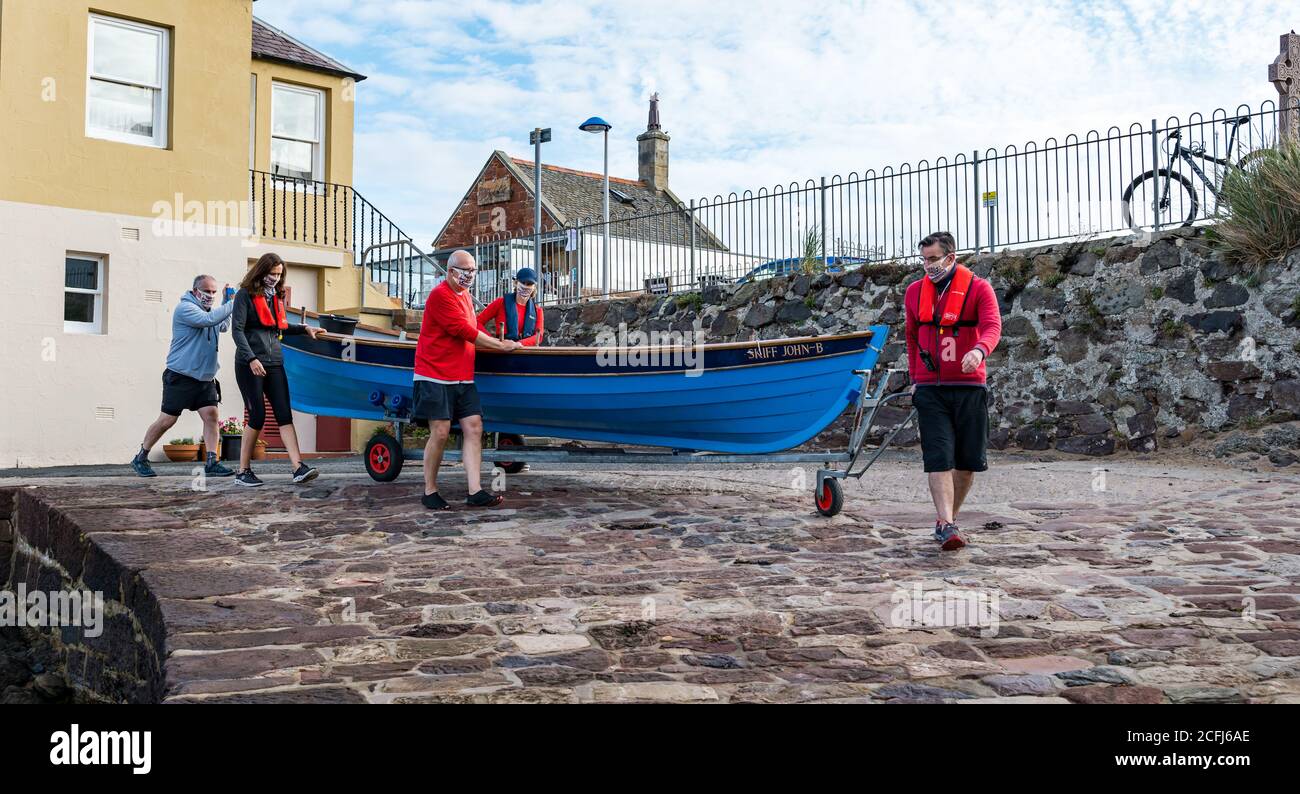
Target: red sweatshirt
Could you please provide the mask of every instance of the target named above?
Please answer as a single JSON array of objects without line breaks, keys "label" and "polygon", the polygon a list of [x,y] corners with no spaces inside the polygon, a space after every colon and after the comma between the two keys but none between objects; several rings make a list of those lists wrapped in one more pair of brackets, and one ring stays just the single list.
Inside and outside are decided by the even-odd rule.
[{"label": "red sweatshirt", "polygon": [[415,357],[415,376],[442,382],[472,382],[474,377],[475,340],[480,332],[476,320],[471,299],[468,291],[455,292],[447,282],[443,281],[430,292],[426,302]]},{"label": "red sweatshirt", "polygon": [[[976,326],[945,329],[942,335],[934,325],[921,325],[917,316],[922,283],[919,279],[908,286],[905,295],[906,336],[910,379],[913,384],[946,385],[986,385],[986,373],[984,360],[973,373],[963,373],[960,362],[970,350],[979,347],[987,357],[999,343],[1001,331],[1000,312],[995,293],[987,280],[974,276],[959,321],[976,321]],[[947,285],[936,297],[934,318],[942,316],[944,302],[952,282],[950,277]],[[921,349],[927,350],[939,371],[931,372],[926,368],[919,355]]]},{"label": "red sweatshirt", "polygon": [[[503,333],[506,328],[506,321],[503,296],[494,300],[477,316],[478,327],[486,333],[487,329],[486,324],[489,320],[495,320],[497,330]],[[544,314],[541,306],[535,306],[536,312],[536,321],[535,334],[519,339],[520,343],[525,346],[535,346],[539,344],[544,331]],[[517,296],[511,295],[516,298],[516,316],[521,333],[525,324],[526,310],[526,304],[517,303]]]}]

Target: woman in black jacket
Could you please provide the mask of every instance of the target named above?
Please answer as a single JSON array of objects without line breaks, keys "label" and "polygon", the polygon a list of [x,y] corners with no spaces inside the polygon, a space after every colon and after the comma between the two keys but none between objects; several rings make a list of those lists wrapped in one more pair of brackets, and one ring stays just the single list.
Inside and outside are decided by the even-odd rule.
[{"label": "woman in black jacket", "polygon": [[314,339],[319,329],[304,324],[288,324],[284,296],[284,263],[277,254],[267,253],[260,257],[244,278],[234,298],[235,305],[232,315],[232,333],[236,348],[236,380],[248,414],[248,423],[244,430],[240,453],[240,464],[236,482],[245,486],[259,486],[264,483],[253,473],[250,463],[252,451],[265,423],[264,395],[270,403],[293,468],[292,481],[299,483],[314,479],[319,473],[302,460],[293,424],[288,383],[284,370],[280,339],[284,335],[308,334]]}]

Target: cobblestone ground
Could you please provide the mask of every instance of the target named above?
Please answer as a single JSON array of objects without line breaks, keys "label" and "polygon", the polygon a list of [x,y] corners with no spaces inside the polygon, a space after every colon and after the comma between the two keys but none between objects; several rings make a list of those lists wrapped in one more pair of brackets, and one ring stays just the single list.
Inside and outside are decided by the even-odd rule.
[{"label": "cobblestone ground", "polygon": [[[185,477],[36,479],[61,507],[157,508],[174,518],[150,532],[139,512],[100,510],[103,543],[135,567],[164,602],[172,649],[167,666],[171,700],[424,702],[761,701],[1300,702],[1300,477],[1169,463],[1030,461],[995,458],[993,471],[979,480],[960,522],[972,535],[969,549],[942,555],[928,535],[934,524],[916,462],[897,459],[877,464],[868,480],[847,485],[845,512],[829,520],[812,511],[810,475],[780,470],[532,471],[509,479],[505,509],[430,513],[419,506],[418,471],[388,485],[333,471],[307,487],[290,485],[282,474],[253,492],[218,480],[207,493],[192,492]],[[992,625],[906,625],[905,616],[963,622],[953,606],[962,597],[997,606]],[[450,472],[444,492],[456,504],[465,496],[459,469]],[[926,612],[943,590],[950,600]]]}]

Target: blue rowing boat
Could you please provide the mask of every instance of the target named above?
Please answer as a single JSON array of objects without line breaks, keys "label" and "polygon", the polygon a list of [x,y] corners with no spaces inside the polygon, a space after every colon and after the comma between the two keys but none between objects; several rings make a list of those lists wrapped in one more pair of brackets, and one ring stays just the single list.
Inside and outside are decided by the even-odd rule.
[{"label": "blue rowing boat", "polygon": [[[702,451],[758,454],[790,449],[813,438],[856,400],[862,381],[853,371],[873,368],[888,336],[888,326],[878,325],[854,334],[684,346],[584,347],[536,347],[509,353],[479,351],[476,356],[476,380],[483,409],[485,429],[491,432]],[[305,335],[284,337],[284,364],[290,382],[293,408],[311,414],[381,421],[400,419],[409,413],[416,341],[382,340],[322,333],[314,340]]]}]

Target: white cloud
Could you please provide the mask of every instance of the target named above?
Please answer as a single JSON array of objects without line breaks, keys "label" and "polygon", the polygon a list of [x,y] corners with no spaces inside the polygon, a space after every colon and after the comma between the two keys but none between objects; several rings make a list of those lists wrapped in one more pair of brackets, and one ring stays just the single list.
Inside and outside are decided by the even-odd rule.
[{"label": "white cloud", "polygon": [[494,147],[531,158],[527,132],[536,125],[551,126],[556,138],[543,151],[545,161],[599,172],[602,152],[597,137],[578,132],[576,124],[593,113],[611,121],[611,172],[635,177],[636,135],[644,128],[647,93],[660,91],[665,129],[672,135],[672,185],[681,197],[703,196],[980,150],[1120,126],[1273,98],[1264,70],[1276,53],[1277,35],[1295,26],[1294,6],[1268,0],[1225,3],[1196,0],[1096,2],[993,0],[989,2],[833,2],[819,3],[664,0],[655,4],[569,0],[524,3],[423,1],[262,0],[256,13],[356,68],[365,63],[375,78],[358,86],[357,187],[408,231],[438,229]]}]

